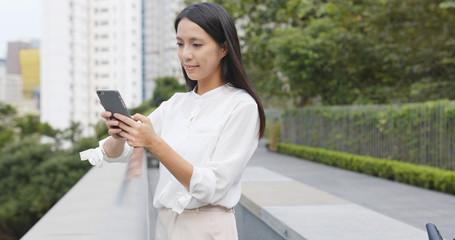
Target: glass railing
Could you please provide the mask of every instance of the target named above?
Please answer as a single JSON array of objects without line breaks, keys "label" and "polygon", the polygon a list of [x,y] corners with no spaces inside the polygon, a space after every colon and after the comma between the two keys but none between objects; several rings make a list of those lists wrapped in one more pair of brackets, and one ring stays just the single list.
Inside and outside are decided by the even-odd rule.
[{"label": "glass railing", "polygon": [[57,239],[61,240],[78,238],[87,239],[109,239],[113,240],[122,239],[154,239],[150,236],[148,181],[146,154],[142,148],[133,149],[132,155],[127,163],[104,163],[102,168],[94,167],[57,202],[27,233],[22,239]]},{"label": "glass railing", "polygon": [[150,239],[149,235],[150,235],[148,215],[148,195],[147,170],[146,155],[143,148],[135,148],[128,163],[124,178],[111,210],[109,211],[108,216],[98,234],[96,239],[109,239],[113,240],[134,239]]}]

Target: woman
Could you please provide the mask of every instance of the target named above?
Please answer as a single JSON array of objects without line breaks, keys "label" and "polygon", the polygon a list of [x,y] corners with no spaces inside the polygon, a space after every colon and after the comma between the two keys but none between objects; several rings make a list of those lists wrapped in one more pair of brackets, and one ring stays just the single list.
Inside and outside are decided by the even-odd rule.
[{"label": "woman", "polygon": [[156,239],[238,239],[233,208],[238,202],[241,194],[239,179],[247,163],[256,149],[265,127],[265,119],[262,105],[251,83],[247,78],[242,61],[237,33],[232,19],[224,8],[214,3],[202,3],[187,7],[177,16],[175,24],[178,52],[187,86],[191,91],[187,93],[177,93],[147,117],[136,113],[131,119],[118,114],[113,115],[119,120],[109,120],[111,112],[105,112],[101,115],[106,121],[111,137],[100,143],[106,161],[121,161],[127,159],[133,147],[143,147],[151,151],[160,162],[160,175],[153,202],[154,206],[160,209],[157,224]]}]

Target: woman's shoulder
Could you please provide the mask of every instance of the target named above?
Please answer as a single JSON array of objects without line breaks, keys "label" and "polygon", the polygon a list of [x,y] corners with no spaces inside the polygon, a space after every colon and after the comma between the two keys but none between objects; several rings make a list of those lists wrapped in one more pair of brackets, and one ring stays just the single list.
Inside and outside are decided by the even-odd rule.
[{"label": "woman's shoulder", "polygon": [[245,90],[240,88],[237,88],[233,86],[227,85],[227,89],[232,100],[236,102],[237,104],[241,104],[241,105],[245,104],[249,105],[250,104],[258,105],[257,104],[253,97]]}]

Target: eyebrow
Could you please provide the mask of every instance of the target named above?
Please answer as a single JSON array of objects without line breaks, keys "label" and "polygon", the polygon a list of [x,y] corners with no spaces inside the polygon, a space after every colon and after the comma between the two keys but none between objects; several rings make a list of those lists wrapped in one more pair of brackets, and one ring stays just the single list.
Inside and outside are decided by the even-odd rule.
[{"label": "eyebrow", "polygon": [[[196,37],[191,37],[190,40],[193,41],[202,41],[204,40]],[[183,39],[177,36],[176,39],[182,41],[180,40],[184,40]]]}]

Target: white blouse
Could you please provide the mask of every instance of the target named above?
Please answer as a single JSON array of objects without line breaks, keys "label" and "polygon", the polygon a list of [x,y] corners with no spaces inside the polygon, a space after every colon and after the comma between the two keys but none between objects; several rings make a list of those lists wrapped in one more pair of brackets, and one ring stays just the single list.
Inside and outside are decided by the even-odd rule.
[{"label": "white blouse", "polygon": [[[240,179],[244,169],[257,147],[259,139],[259,127],[260,123],[257,105],[254,99],[245,91],[226,84],[210,91],[201,96],[194,92],[182,93],[177,93],[167,101],[162,103],[149,117],[157,134],[182,157],[194,166],[193,174],[191,178],[189,192],[160,162],[160,175],[153,202],[154,207],[158,208],[163,207],[170,208],[179,214],[185,209],[196,208],[210,204],[233,208],[238,202],[241,195]],[[126,143],[124,153],[119,157],[114,159],[104,156],[105,161],[126,161],[133,149]],[[104,141],[100,141],[100,148],[103,149]]]}]

